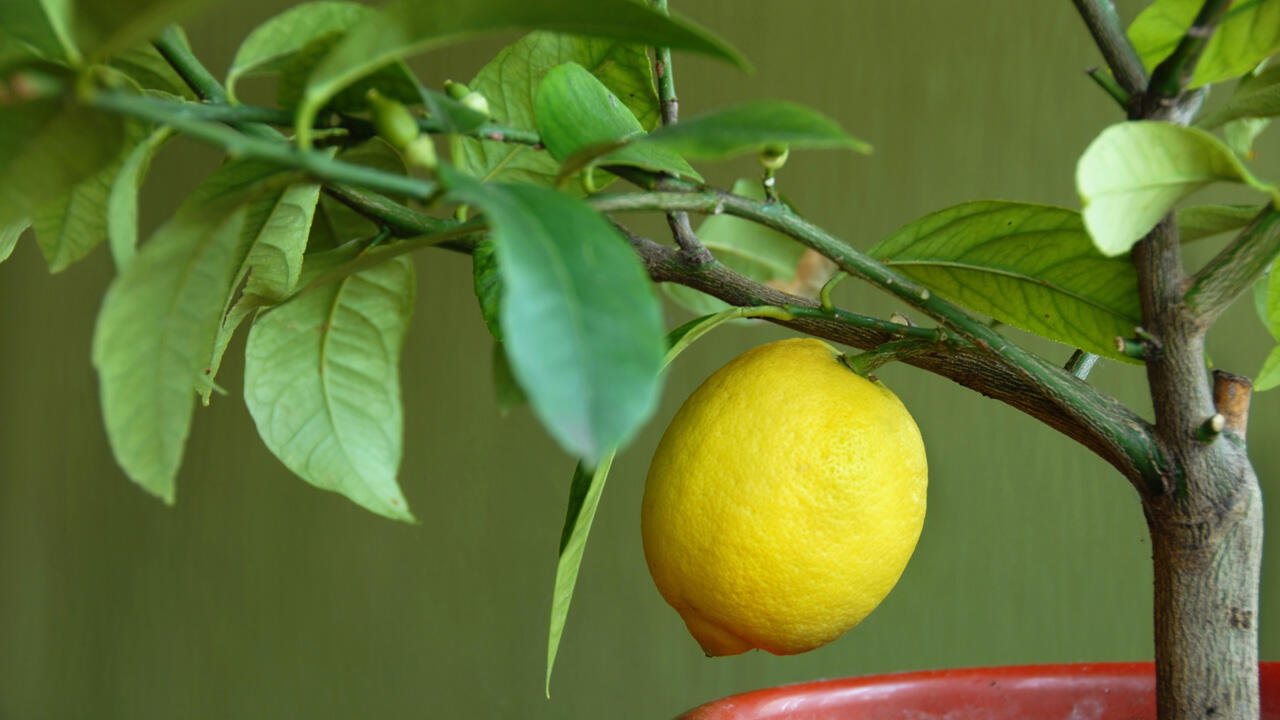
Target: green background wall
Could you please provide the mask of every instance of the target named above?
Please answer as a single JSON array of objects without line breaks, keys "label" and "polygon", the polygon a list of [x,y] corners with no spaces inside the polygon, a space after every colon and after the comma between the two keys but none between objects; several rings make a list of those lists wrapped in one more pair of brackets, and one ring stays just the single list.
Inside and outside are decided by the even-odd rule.
[{"label": "green background wall", "polygon": [[[767,685],[831,676],[950,666],[1150,658],[1150,549],[1135,494],[1115,472],[1071,442],[993,401],[911,368],[889,367],[880,373],[914,412],[928,445],[931,468],[929,514],[916,556],[883,606],[847,636],[811,654],[783,659],[760,653],[706,660],[649,581],[639,541],[638,509],[648,457],[679,402],[708,374],[739,351],[784,334],[763,325],[723,330],[682,357],[669,378],[657,417],[617,462],[591,538],[549,701],[541,695],[550,589],[571,464],[523,409],[501,419],[489,383],[489,341],[470,293],[469,260],[443,252],[420,254],[418,308],[403,360],[407,440],[401,480],[420,526],[385,521],[292,478],[261,445],[241,401],[237,343],[220,380],[231,394],[198,413],[172,509],[130,485],[108,455],[88,354],[93,320],[112,268],[104,251],[57,277],[45,275],[35,244],[25,240],[0,270],[0,711],[1,718],[389,718],[394,717],[663,718],[717,696]],[[1100,128],[1119,119],[1117,109],[1081,72],[1100,61],[1068,2],[762,2],[682,0],[677,9],[724,34],[757,64],[753,78],[701,59],[677,55],[677,82],[685,114],[749,98],[786,98],[818,107],[876,146],[876,154],[796,153],[781,179],[783,189],[815,220],[862,248],[923,213],[968,199],[1007,198],[1075,206],[1074,160]],[[151,227],[218,159],[206,149],[177,142],[161,156],[144,194]],[[197,51],[220,73],[244,31],[285,4],[266,0],[207,13],[188,24]],[[1264,330],[1242,302],[1211,337],[1217,366],[1252,374],[1269,348]],[[1280,498],[1279,392],[1255,397],[1251,436],[1266,499]],[[429,83],[468,77],[510,37],[423,56],[414,63]],[[1280,567],[1269,559],[1263,577],[1262,655],[1280,660]],[[1093,381],[1143,408],[1146,385],[1138,369],[1103,362]],[[882,314],[894,308],[868,288],[847,281],[837,294],[844,306]],[[1258,174],[1280,177],[1280,144],[1259,149]],[[708,168],[716,183],[756,170],[744,163]],[[1280,511],[1271,510],[1267,557],[1280,555]],[[1068,348],[1034,344],[1053,358],[1066,360]],[[687,317],[672,307],[671,325]]]}]

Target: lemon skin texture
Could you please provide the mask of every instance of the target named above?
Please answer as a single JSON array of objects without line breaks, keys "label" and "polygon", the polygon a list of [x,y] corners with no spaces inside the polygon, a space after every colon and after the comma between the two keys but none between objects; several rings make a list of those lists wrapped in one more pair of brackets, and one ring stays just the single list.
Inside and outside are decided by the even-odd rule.
[{"label": "lemon skin texture", "polygon": [[716,372],[684,402],[658,445],[647,478],[640,516],[646,561],[660,594],[677,610],[707,656],[733,655],[757,648],[781,655],[805,652],[832,641],[866,617],[895,586],[917,543],[926,510],[927,462],[918,427],[897,397],[881,384],[858,375],[841,362],[837,351],[823,342],[808,338],[784,340],[751,349]]}]

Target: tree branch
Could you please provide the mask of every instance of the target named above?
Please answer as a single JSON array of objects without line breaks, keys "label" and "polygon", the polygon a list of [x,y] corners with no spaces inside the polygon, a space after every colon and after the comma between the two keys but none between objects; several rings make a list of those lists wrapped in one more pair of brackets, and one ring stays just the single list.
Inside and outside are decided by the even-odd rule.
[{"label": "tree branch", "polygon": [[1168,101],[1179,96],[1189,83],[1201,54],[1213,35],[1218,24],[1231,4],[1231,0],[1206,0],[1193,22],[1173,52],[1154,69],[1145,93],[1145,102]]},{"label": "tree branch", "polygon": [[1132,97],[1144,91],[1147,85],[1147,77],[1144,65],[1126,34],[1111,0],[1072,0],[1120,87]]},{"label": "tree branch", "polygon": [[1204,266],[1191,280],[1184,300],[1206,323],[1210,323],[1261,275],[1269,264],[1280,254],[1280,212],[1269,205],[1239,233],[1235,239]]}]

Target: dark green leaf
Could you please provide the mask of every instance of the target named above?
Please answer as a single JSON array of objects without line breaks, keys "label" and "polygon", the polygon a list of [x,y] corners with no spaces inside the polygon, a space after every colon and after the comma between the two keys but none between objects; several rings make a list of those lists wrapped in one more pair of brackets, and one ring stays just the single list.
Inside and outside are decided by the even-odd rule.
[{"label": "dark green leaf", "polygon": [[472,254],[474,291],[478,300],[483,319],[493,338],[500,343],[502,336],[499,313],[502,291],[502,286],[493,241],[486,239],[479,243]]},{"label": "dark green leaf", "polygon": [[967,203],[933,213],[897,231],[867,252],[932,290],[978,312],[1039,335],[1103,356],[1127,360],[1113,345],[1115,336],[1129,337],[1142,320],[1134,268],[1126,258],[1106,258],[1093,247],[1077,212],[1061,208],[1029,204],[987,201]]},{"label": "dark green leaf", "polygon": [[[380,227],[364,216],[359,214],[332,197],[323,194],[309,245],[313,249],[325,249],[339,246],[357,238],[370,238],[378,233]],[[366,142],[341,152],[338,157],[342,161],[398,174],[407,174],[406,166],[401,154],[383,140],[376,137]],[[403,196],[393,199],[404,200]]]},{"label": "dark green leaf", "polygon": [[1215,137],[1205,131],[1163,122],[1140,121],[1120,123],[1104,130],[1090,145],[1079,160],[1076,176],[1077,189],[1083,201],[1085,223],[1098,248],[1108,255],[1124,254],[1185,196],[1215,181],[1241,182],[1274,195],[1276,190],[1253,177],[1234,153]]},{"label": "dark green leaf", "polygon": [[593,463],[629,438],[652,411],[656,402],[663,351],[661,313],[653,288],[642,265],[626,241],[606,219],[579,200],[543,187],[501,184],[483,185],[444,165],[441,173],[455,200],[480,208],[490,225],[503,288],[499,314],[504,342],[515,376],[528,394],[533,411],[566,450]]},{"label": "dark green leaf", "polygon": [[[538,131],[547,150],[561,163],[582,151],[605,145],[617,144],[644,134],[644,129],[628,108],[621,104],[602,82],[579,64],[569,61],[548,71],[539,85],[535,99],[535,115]],[[625,165],[702,180],[700,176],[678,155],[659,146],[646,146],[642,144],[624,144],[620,149],[590,158],[593,165]]]},{"label": "dark green leaf", "polygon": [[119,116],[74,105],[62,106],[59,101],[50,99],[11,105],[0,105],[0,177],[7,178],[0,186],[0,225],[7,225],[29,214],[32,208],[44,207],[117,160],[124,144],[124,123]]},{"label": "dark green leaf", "polygon": [[121,50],[150,40],[166,25],[180,20],[203,5],[208,4],[211,0],[112,0],[108,2],[97,0],[81,0],[76,3],[76,35],[81,41],[81,47],[100,57],[113,55]]},{"label": "dark green leaf", "polygon": [[[1254,68],[1259,62],[1280,50],[1280,0],[1236,0],[1225,14],[1216,31],[1200,57],[1190,84],[1192,88],[1237,77]],[[1137,16],[1127,33],[1149,71],[1173,52],[1203,5],[1203,0],[1156,0]]]},{"label": "dark green leaf", "polygon": [[1177,211],[1177,219],[1181,242],[1189,242],[1244,228],[1260,211],[1262,207],[1254,205],[1211,205],[1187,207]]},{"label": "dark green leaf", "polygon": [[[651,66],[644,47],[607,40],[545,32],[533,32],[505,48],[479,72],[468,87],[485,96],[495,119],[514,128],[531,131],[536,130],[535,109],[535,91],[544,76],[551,68],[567,62],[575,62],[590,70],[633,114],[647,131],[659,122],[659,101],[652,81]],[[452,156],[458,167],[471,175],[491,179],[555,185],[560,165],[548,152],[521,145],[454,136],[450,141]]]},{"label": "dark green leaf", "polygon": [[501,343],[494,341],[491,356],[493,382],[495,393],[495,398],[500,414],[505,415],[516,408],[527,404],[527,397],[517,381],[512,371],[504,349]]},{"label": "dark green leaf", "polygon": [[227,203],[189,205],[159,230],[109,287],[95,329],[92,360],[100,376],[101,400],[107,432],[117,462],[130,478],[167,502],[173,503],[175,475],[179,467],[195,401],[194,382],[203,374],[221,318],[225,288],[232,283],[244,255],[241,239],[244,211],[228,213]]},{"label": "dark green leaf", "polygon": [[357,3],[338,0],[321,0],[300,4],[272,17],[258,26],[245,37],[236,52],[226,76],[226,91],[234,99],[236,82],[243,76],[276,72],[287,66],[294,55],[319,38],[339,35],[375,12],[372,8]]},{"label": "dark green leaf", "polygon": [[138,227],[138,195],[154,155],[173,132],[169,127],[159,127],[141,142],[137,143],[125,156],[112,182],[107,200],[106,217],[106,234],[109,248],[117,270],[122,272],[136,255]]},{"label": "dark green leaf", "polygon": [[29,221],[22,219],[11,224],[0,228],[0,262],[6,260],[12,253],[18,240],[23,233],[29,226]]},{"label": "dark green leaf", "polygon": [[3,22],[0,26],[0,30],[23,42],[46,60],[56,63],[71,65],[78,65],[82,59],[73,36],[74,23],[72,17],[75,4],[69,0],[6,0],[3,6]]},{"label": "dark green leaf", "polygon": [[153,90],[190,100],[196,100],[194,92],[157,50],[154,46],[148,43],[123,50],[110,58],[110,65],[124,73],[135,83],[140,90]]},{"label": "dark green leaf", "polygon": [[[806,248],[794,239],[756,223],[726,214],[707,216],[695,233],[717,260],[744,276],[761,283],[791,280],[796,274],[797,264]],[[663,290],[673,301],[692,312],[703,314],[718,312],[728,307],[723,301],[696,290],[672,283],[664,283]],[[739,179],[733,186],[733,193],[762,201],[765,196],[760,180]]]},{"label": "dark green leaf", "polygon": [[563,526],[553,592],[553,601],[550,619],[545,690],[549,698],[551,675],[580,568],[590,530],[613,458],[613,452],[607,452],[593,470],[581,462],[577,465],[572,478],[565,521]]},{"label": "dark green leaf", "polygon": [[259,316],[252,326],[246,348],[245,399],[265,444],[290,470],[317,487],[338,492],[367,509],[392,519],[413,520],[395,478],[401,457],[403,423],[399,377],[399,357],[413,305],[413,262],[401,257],[305,293]]},{"label": "dark green leaf", "polygon": [[871,150],[870,145],[849,135],[833,120],[807,107],[784,101],[759,101],[739,105],[688,119],[665,127],[633,143],[663,147],[689,158],[717,160],[748,152],[757,152],[772,145],[794,148],[843,148],[865,153]]},{"label": "dark green leaf", "polygon": [[429,115],[438,121],[441,130],[446,133],[468,133],[474,130],[489,120],[487,115],[475,110],[444,94],[423,88],[421,92],[422,99],[426,105]]},{"label": "dark green leaf", "polygon": [[[330,97],[323,108],[340,112],[361,112],[368,108],[367,92],[371,89],[377,89],[383,96],[408,104],[419,104],[422,100],[415,78],[403,62],[393,61],[368,73],[356,82]],[[276,89],[277,101],[280,106],[286,108],[296,108],[303,100],[303,96],[308,78],[316,66],[343,37],[343,33],[331,33],[316,38],[293,53],[281,64]]]},{"label": "dark green leaf", "polygon": [[356,26],[313,72],[298,114],[298,127],[310,127],[313,116],[343,88],[389,62],[476,35],[513,30],[548,30],[649,45],[662,45],[699,52],[746,66],[745,60],[727,44],[686,21],[665,16],[641,4],[625,0],[475,0],[465,3],[443,3],[399,0]]}]

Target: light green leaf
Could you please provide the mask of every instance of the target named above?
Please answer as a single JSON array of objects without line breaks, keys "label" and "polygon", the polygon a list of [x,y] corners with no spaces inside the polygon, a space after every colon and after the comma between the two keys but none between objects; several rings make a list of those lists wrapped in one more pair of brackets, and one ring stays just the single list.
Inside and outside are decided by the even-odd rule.
[{"label": "light green leaf", "polygon": [[110,58],[109,64],[132,79],[140,90],[153,90],[190,100],[196,100],[196,95],[153,45],[148,43],[123,50]]},{"label": "light green leaf", "polygon": [[138,195],[153,158],[165,141],[173,135],[172,128],[160,127],[151,132],[143,141],[136,144],[125,156],[112,182],[107,200],[106,213],[106,234],[109,248],[117,271],[123,272],[136,254],[138,227]]},{"label": "light green leaf", "polygon": [[493,241],[486,239],[478,244],[472,254],[473,266],[473,286],[484,322],[495,340],[500,343],[502,339],[499,308],[502,294],[502,285]]},{"label": "light green leaf", "polygon": [[[308,242],[308,248],[317,249],[337,247],[357,238],[370,238],[377,234],[379,228],[375,223],[326,194],[321,197],[316,219],[312,227],[312,236]],[[342,161],[402,175],[408,173],[401,154],[380,138],[375,137],[366,142],[341,152],[337,157]]]},{"label": "light green leaf", "polygon": [[0,225],[7,225],[30,214],[32,208],[44,207],[117,160],[124,144],[124,124],[120,116],[100,112],[76,105],[63,105],[59,99],[48,99],[0,106],[0,177],[19,180],[0,183]]},{"label": "light green leaf", "polygon": [[[1276,272],[1273,266],[1269,274],[1268,287],[1266,296],[1264,321],[1272,337],[1280,342],[1280,272]],[[1254,382],[1254,389],[1259,392],[1280,386],[1280,344],[1268,355]]]},{"label": "light green leaf", "polygon": [[85,54],[100,58],[110,56],[122,50],[148,41],[157,35],[167,25],[178,22],[204,5],[209,4],[211,0],[114,0],[107,2],[96,0],[78,0],[76,4],[75,33]]},{"label": "light green leaf", "polygon": [[1253,386],[1255,391],[1260,392],[1280,386],[1280,344],[1270,352],[1258,374]]},{"label": "light green leaf", "polygon": [[0,228],[0,262],[6,260],[12,253],[18,240],[25,230],[29,227],[30,223],[25,219],[21,219],[11,224]]},{"label": "light green leaf", "polygon": [[849,135],[833,120],[807,107],[784,101],[757,101],[743,104],[683,120],[637,140],[634,144],[664,147],[685,157],[712,160],[722,160],[742,153],[757,152],[772,145],[793,148],[841,148],[866,153],[871,151],[870,145]]},{"label": "light green leaf", "polygon": [[483,185],[444,165],[441,174],[454,199],[480,209],[489,222],[503,288],[499,314],[504,344],[515,376],[528,394],[534,412],[566,451],[593,463],[628,439],[652,411],[656,404],[663,347],[661,309],[643,266],[626,241],[606,219],[578,199],[538,186],[498,184]]},{"label": "light green leaf", "polygon": [[426,106],[429,116],[437,121],[441,130],[446,133],[469,133],[490,120],[489,116],[474,109],[440,92],[422,88],[421,93],[422,99]]},{"label": "light green leaf", "polygon": [[1210,205],[1189,207],[1178,210],[1176,214],[1181,242],[1189,242],[1244,228],[1261,210],[1261,206],[1251,205]]},{"label": "light green leaf", "polygon": [[567,511],[562,533],[553,590],[553,598],[549,628],[545,692],[549,699],[551,675],[570,606],[590,530],[615,453],[607,452],[593,470],[581,463],[576,466],[571,483]]},{"label": "light green leaf", "polygon": [[901,229],[871,248],[867,253],[949,299],[1002,322],[1099,355],[1129,361],[1113,346],[1114,337],[1129,337],[1142,320],[1135,271],[1128,259],[1103,257],[1093,246],[1078,213],[1064,208],[1020,203],[985,201],[962,204],[928,215]]},{"label": "light green leaf", "polygon": [[308,128],[317,111],[343,88],[389,62],[476,35],[513,30],[547,30],[696,51],[746,66],[744,59],[727,44],[684,20],[665,16],[641,4],[624,0],[475,0],[465,3],[442,3],[399,0],[356,26],[313,72],[298,113],[297,127]]},{"label": "light green leaf", "polygon": [[1197,127],[1208,129],[1216,128],[1235,120],[1245,118],[1262,118],[1280,115],[1280,65],[1262,71],[1256,75],[1247,75],[1242,78],[1232,98],[1221,106],[1204,114],[1194,123]]},{"label": "light green leaf", "polygon": [[226,76],[226,91],[234,99],[236,82],[243,76],[276,72],[284,68],[294,55],[316,39],[331,35],[339,35],[376,11],[372,8],[352,2],[337,0],[318,0],[297,5],[263,22],[247,35],[237,50]]},{"label": "light green leaf", "polygon": [[[535,115],[538,131],[544,144],[553,157],[563,162],[585,150],[616,144],[644,134],[644,129],[628,108],[621,104],[602,82],[579,64],[569,61],[548,71],[539,85],[535,98]],[[611,152],[593,154],[589,160],[591,165],[625,165],[697,179],[703,179],[680,156],[659,146],[625,144]]]},{"label": "light green leaf", "polygon": [[491,351],[492,372],[496,403],[500,414],[504,416],[516,408],[527,404],[527,397],[517,381],[511,369],[505,350],[500,342],[495,341]]},{"label": "light green leaf", "polygon": [[1104,130],[1086,149],[1077,166],[1076,184],[1084,205],[1085,224],[1099,249],[1107,255],[1122,255],[1183,198],[1200,188],[1216,181],[1242,182],[1274,196],[1277,190],[1253,177],[1234,153],[1215,137],[1205,131],[1163,122],[1140,121],[1120,123]]},{"label": "light green leaf", "polygon": [[1262,324],[1270,331],[1269,318],[1267,312],[1267,297],[1268,293],[1271,268],[1268,268],[1266,272],[1253,283],[1252,290],[1253,305],[1257,316]]},{"label": "light green leaf", "polygon": [[245,399],[265,445],[291,470],[312,485],[339,493],[376,514],[399,520],[413,520],[396,480],[402,449],[403,422],[399,378],[399,358],[413,305],[414,282],[412,261],[402,256],[334,283],[316,288],[258,316],[251,329],[246,350]]},{"label": "light green leaf", "polygon": [[145,136],[147,128],[139,123],[131,121],[126,123],[126,140],[123,153],[118,157],[93,175],[75,184],[60,196],[40,207],[32,215],[32,226],[51,273],[58,273],[86,256],[107,238],[110,217],[109,194],[126,158]]},{"label": "light green leaf", "polygon": [[[746,277],[761,283],[791,280],[796,275],[797,265],[806,248],[793,238],[756,223],[727,214],[708,216],[696,231],[697,236],[718,261]],[[672,300],[689,311],[699,314],[718,312],[730,306],[719,299],[690,288],[672,283],[663,283],[662,289]],[[733,186],[733,193],[757,200],[766,199],[760,180],[738,179]]]},{"label": "light green leaf", "polygon": [[[223,318],[212,349],[207,371],[207,381],[199,385],[203,402],[206,406],[226,348],[241,322],[258,309],[281,302],[290,295],[299,281],[306,245],[319,197],[320,185],[312,183],[301,183],[265,195],[249,204],[242,233],[248,252],[234,282],[225,289]],[[274,170],[269,166],[246,162],[247,180],[269,177]]]},{"label": "light green leaf", "polygon": [[[633,113],[645,130],[652,129],[660,121],[659,102],[653,83],[651,66],[644,47],[608,40],[544,32],[532,32],[505,48],[483,68],[468,86],[485,96],[495,119],[514,128],[535,131],[535,93],[544,75],[552,68],[567,62],[575,62],[588,69]],[[455,136],[450,139],[452,156],[456,165],[470,175],[497,180],[527,182],[555,186],[560,164],[547,152],[520,145]]]},{"label": "light green leaf", "polygon": [[6,0],[3,7],[3,22],[0,29],[21,41],[48,61],[61,64],[78,65],[82,58],[72,35],[74,5],[73,0]]},{"label": "light green leaf", "polygon": [[228,212],[228,203],[189,205],[161,228],[109,287],[95,329],[92,357],[100,379],[101,402],[109,440],[118,464],[132,480],[170,504],[174,499],[174,481],[189,430],[195,401],[193,384],[203,373],[220,322],[225,288],[232,283],[244,254],[241,238],[244,211]]},{"label": "light green leaf", "polygon": [[[1190,84],[1192,88],[1237,77],[1254,68],[1259,62],[1280,50],[1280,0],[1236,0],[1224,15],[1215,33],[1201,55]],[[1137,16],[1128,30],[1128,34],[1145,66],[1150,71],[1173,52],[1203,5],[1203,0],[1156,0]]]},{"label": "light green leaf", "polygon": [[1276,272],[1273,267],[1269,274],[1267,298],[1266,303],[1266,323],[1273,338],[1280,342],[1280,272]]}]

